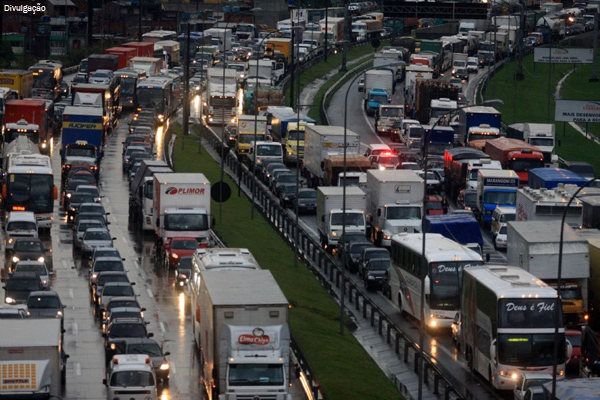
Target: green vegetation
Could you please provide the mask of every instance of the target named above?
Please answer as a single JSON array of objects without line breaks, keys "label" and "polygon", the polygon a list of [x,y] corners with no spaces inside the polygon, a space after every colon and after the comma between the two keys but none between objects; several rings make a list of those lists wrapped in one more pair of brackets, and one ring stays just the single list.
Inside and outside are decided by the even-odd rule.
[{"label": "green vegetation", "polygon": [[[563,64],[555,64],[551,67],[547,64],[533,64],[533,55],[529,55],[523,59],[523,71],[525,80],[514,82],[513,77],[517,67],[516,61],[508,64],[493,77],[488,84],[484,95],[485,99],[498,98],[504,100],[504,105],[496,108],[502,112],[503,121],[507,124],[526,122],[550,123],[554,122],[554,94],[558,81],[574,66]],[[568,160],[589,162],[595,166],[596,170],[600,170],[600,146],[583,136],[568,124],[558,122],[556,126],[557,138],[557,154]],[[583,73],[583,67],[579,67],[566,81],[569,88],[567,92],[563,92],[563,98],[580,98],[579,93],[573,93],[574,89],[581,90],[586,85],[592,99],[595,88],[596,97],[600,87],[587,83],[588,74]],[[586,84],[580,82],[571,84],[570,77],[579,77],[585,75]],[[548,93],[548,86],[549,68],[551,72],[550,79],[550,93]],[[548,113],[548,96],[550,96],[550,113]]]},{"label": "green vegetation", "polygon": [[[257,210],[254,215],[254,220],[250,220],[250,203],[245,196],[237,196],[234,183],[226,174],[225,179],[232,189],[233,195],[228,201],[222,204],[223,221],[218,221],[219,203],[212,202],[212,213],[217,219],[215,230],[228,246],[249,248],[264,269],[269,269],[274,275],[292,307],[290,314],[292,334],[310,362],[327,397],[331,399],[400,399],[401,395],[350,333],[340,336],[339,331],[339,307],[315,277],[300,260],[297,267],[294,267],[294,253]],[[173,133],[178,135],[174,148],[175,169],[179,172],[203,172],[212,183],[220,180],[220,165],[212,159],[204,148],[198,154],[198,143],[195,136],[184,137],[185,150],[181,150],[181,126],[175,125],[172,129]]]},{"label": "green vegetation", "polygon": [[[600,83],[590,83],[589,79],[592,73],[592,64],[585,64],[577,68],[577,72],[570,75],[563,84],[561,94],[561,98],[565,99],[580,100],[591,100],[598,101],[600,98]],[[588,131],[600,137],[600,124],[596,123],[590,123],[588,126]],[[581,126],[585,128],[585,124],[580,124]]]}]

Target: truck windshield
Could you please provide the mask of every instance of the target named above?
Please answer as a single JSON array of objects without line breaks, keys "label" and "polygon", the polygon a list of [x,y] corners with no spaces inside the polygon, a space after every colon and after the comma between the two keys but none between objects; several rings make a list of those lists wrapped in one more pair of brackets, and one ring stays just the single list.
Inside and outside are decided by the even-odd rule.
[{"label": "truck windshield", "polygon": [[[364,213],[358,213],[346,212],[346,226],[364,226],[365,222]],[[339,212],[341,213],[336,213],[331,215],[331,225],[342,225],[343,217],[343,213]]]},{"label": "truck windshield", "polygon": [[229,364],[229,385],[234,386],[282,386],[284,383],[284,375],[283,366],[280,364]]},{"label": "truck windshield", "polygon": [[[499,363],[508,365],[532,367],[553,365],[554,339],[554,333],[546,334],[498,334],[498,353]],[[558,353],[558,358],[557,363],[561,364],[565,362],[565,346],[564,333],[561,332]],[[553,324],[551,318],[550,323]]]},{"label": "truck windshield", "polygon": [[298,140],[302,141],[305,140],[305,133],[304,131],[292,130],[288,132],[288,140]]},{"label": "truck windshield", "polygon": [[[253,134],[239,134],[238,137],[238,142],[241,143],[248,144],[255,140],[255,135]],[[256,135],[258,140],[264,139],[264,134],[260,133]]]},{"label": "truck windshield", "polygon": [[154,109],[160,112],[164,111],[164,93],[163,89],[157,88],[143,88],[138,88],[138,94],[137,96],[138,106],[142,108]]},{"label": "truck windshield", "polygon": [[96,152],[94,148],[91,148],[79,146],[69,146],[66,150],[66,156],[82,157],[95,158],[96,156]]},{"label": "truck windshield", "polygon": [[140,387],[153,386],[155,385],[154,378],[151,372],[143,371],[120,371],[112,374],[110,382],[110,386],[117,387]]},{"label": "truck windshield", "polygon": [[512,191],[511,192],[495,191],[487,191],[484,195],[484,203],[488,204],[509,205],[516,205],[516,192]]},{"label": "truck windshield", "polygon": [[222,98],[216,96],[212,96],[210,102],[212,107],[232,108],[236,106],[236,98],[233,96],[222,97]]},{"label": "truck windshield", "polygon": [[260,156],[278,156],[282,155],[282,148],[281,146],[277,144],[278,145],[261,145],[257,146],[257,155]]},{"label": "truck windshield", "polygon": [[525,172],[535,168],[544,168],[544,161],[537,159],[523,159],[521,160],[513,160],[509,161],[509,165],[508,168],[519,172]]},{"label": "truck windshield", "polygon": [[469,141],[482,140],[491,140],[500,137],[500,136],[499,132],[484,132],[472,131],[470,132],[469,133]]},{"label": "truck windshield", "polygon": [[453,147],[452,143],[429,143],[428,148],[428,154],[439,155],[443,155],[445,151],[445,150],[453,148]]},{"label": "truck windshield", "polygon": [[340,176],[338,180],[338,186],[342,187],[344,186],[348,187],[355,186],[359,186],[360,182],[360,179],[357,175],[356,177],[352,176],[346,177]]},{"label": "truck windshield", "polygon": [[550,138],[530,138],[529,143],[534,146],[551,147],[555,146],[554,145],[554,139]]},{"label": "truck windshield", "polygon": [[370,97],[370,101],[380,103],[387,103],[388,101],[388,100],[387,96],[381,95],[373,95],[371,96]]},{"label": "truck windshield", "polygon": [[136,78],[128,77],[122,77],[120,81],[121,82],[121,86],[120,93],[123,94],[128,95],[132,95],[136,92],[135,91],[137,80]]},{"label": "truck windshield", "polygon": [[56,79],[54,76],[54,70],[50,71],[45,71],[34,73],[33,80],[33,88],[54,89],[57,83]]},{"label": "truck windshield", "polygon": [[53,187],[54,183],[52,175],[38,174],[9,174],[7,196],[6,202],[9,210],[14,206],[25,206],[27,211],[32,211],[36,213],[49,213],[53,212]]},{"label": "truck windshield", "polygon": [[386,219],[391,220],[421,220],[421,208],[417,206],[413,206],[411,207],[386,207]]},{"label": "truck windshield", "polygon": [[561,288],[559,291],[560,296],[562,299],[575,300],[580,300],[582,299],[582,295],[581,290],[579,287],[575,286],[571,286],[569,287]]},{"label": "truck windshield", "polygon": [[480,43],[478,49],[478,50],[489,51],[491,52],[495,51],[495,45],[491,43]]},{"label": "truck windshield", "polygon": [[431,108],[430,113],[430,118],[436,118],[438,119],[443,116],[447,114],[452,109],[448,108]]},{"label": "truck windshield", "polygon": [[170,231],[204,231],[208,230],[208,216],[204,214],[166,214],[164,224],[164,229]]}]

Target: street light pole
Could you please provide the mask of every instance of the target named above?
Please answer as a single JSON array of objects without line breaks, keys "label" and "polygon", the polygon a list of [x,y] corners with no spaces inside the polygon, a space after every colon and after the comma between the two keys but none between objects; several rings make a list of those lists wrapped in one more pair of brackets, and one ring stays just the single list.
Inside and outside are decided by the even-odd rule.
[{"label": "street light pole", "polygon": [[[256,153],[257,149],[256,145],[257,139],[257,132],[258,110],[257,93],[259,82],[258,83],[259,77],[258,73],[259,69],[259,61],[260,59],[257,55],[256,66],[256,80],[255,84],[253,100],[255,117],[254,120],[254,139],[253,150],[254,154],[253,163],[253,178],[252,189],[251,212],[251,219],[254,219],[255,199],[256,188],[257,184],[256,175],[256,165],[257,155]],[[267,37],[264,37],[260,42],[258,47],[260,52],[262,45]]]},{"label": "street light pole", "polygon": [[190,110],[189,87],[189,79],[190,47],[190,25],[188,20],[186,27],[185,47],[184,70],[184,93],[183,116],[183,136],[181,142],[181,147],[183,151],[185,147],[185,137],[189,135],[189,120]]}]

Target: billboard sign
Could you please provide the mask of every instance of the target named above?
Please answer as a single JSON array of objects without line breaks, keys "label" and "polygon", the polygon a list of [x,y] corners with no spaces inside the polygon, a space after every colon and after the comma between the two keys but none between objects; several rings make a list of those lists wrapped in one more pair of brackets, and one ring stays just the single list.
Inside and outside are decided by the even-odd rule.
[{"label": "billboard sign", "polygon": [[589,64],[593,63],[593,49],[577,48],[544,47],[538,47],[534,49],[534,62],[539,63],[573,64]]},{"label": "billboard sign", "polygon": [[600,101],[572,100],[557,100],[555,106],[555,120],[565,122],[579,122],[600,123]]}]

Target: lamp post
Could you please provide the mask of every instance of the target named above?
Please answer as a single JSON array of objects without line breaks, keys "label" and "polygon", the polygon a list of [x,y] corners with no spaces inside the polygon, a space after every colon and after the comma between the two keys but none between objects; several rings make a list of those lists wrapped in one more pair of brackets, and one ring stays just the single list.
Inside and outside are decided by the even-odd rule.
[{"label": "lamp post", "polygon": [[588,181],[574,192],[571,196],[562,214],[561,221],[559,244],[558,266],[557,277],[557,289],[559,294],[557,296],[557,303],[555,321],[553,361],[552,386],[552,392],[551,399],[556,399],[556,393],[557,371],[558,364],[559,338],[560,320],[559,316],[562,311],[562,304],[560,295],[560,290],[562,279],[562,264],[564,240],[564,228],[568,210],[571,204],[578,194],[585,188],[600,179],[600,176],[595,176],[594,178]]}]

